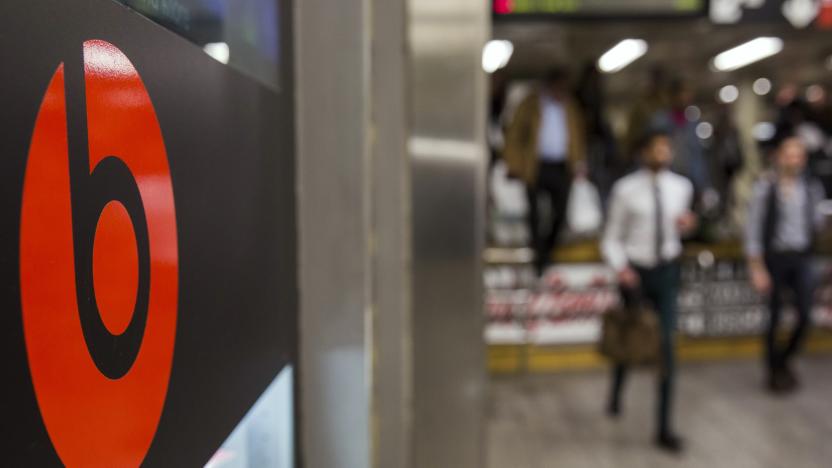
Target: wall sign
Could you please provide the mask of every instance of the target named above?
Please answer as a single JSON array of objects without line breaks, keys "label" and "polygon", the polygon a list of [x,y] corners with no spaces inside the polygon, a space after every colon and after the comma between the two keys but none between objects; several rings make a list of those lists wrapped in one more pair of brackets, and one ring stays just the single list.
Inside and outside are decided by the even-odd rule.
[{"label": "wall sign", "polygon": [[[487,327],[485,331],[485,340],[490,344],[529,344],[542,345],[595,344],[600,336],[601,318],[604,313],[619,302],[619,294],[615,282],[615,274],[605,264],[561,264],[553,268],[543,280],[543,288],[537,287],[535,277],[529,266],[493,265],[485,269]],[[768,314],[764,303],[750,285],[744,259],[719,259],[712,267],[704,268],[691,258],[682,261],[682,282],[679,297],[679,332],[689,338],[744,337],[762,335]],[[813,312],[814,326],[828,328],[832,325],[832,262],[824,259],[817,262],[817,269],[821,274]]]},{"label": "wall sign", "polygon": [[[0,351],[5,397],[0,404],[6,430],[0,438],[0,464],[7,466],[204,466],[276,378],[297,365],[297,279],[294,156],[294,107],[290,17],[281,17],[279,90],[213,59],[198,46],[111,0],[74,1],[0,2],[0,15],[15,19],[0,30],[0,40],[21,45],[2,49],[0,76],[4,110],[0,115],[0,302]],[[292,402],[280,405],[279,421],[294,421]],[[275,8],[291,12],[288,0],[275,0]]]},{"label": "wall sign", "polygon": [[21,300],[24,330],[33,385],[45,426],[62,462],[69,466],[89,466],[104,461],[115,466],[137,466],[142,461],[153,439],[166,395],[174,348],[177,303],[178,261],[174,198],[164,143],[153,106],[138,73],[121,51],[105,41],[89,40],[82,45],[87,108],[85,124],[89,136],[71,147],[88,150],[88,154],[71,154],[68,139],[64,64],[59,65],[49,84],[35,124],[28,157],[21,212],[20,242]]},{"label": "wall sign", "polygon": [[631,0],[627,1],[613,0],[493,0],[493,13],[499,17],[506,18],[525,16],[547,16],[551,17],[564,16],[589,17],[629,17],[652,16],[686,16],[703,14],[706,5],[705,0]]}]

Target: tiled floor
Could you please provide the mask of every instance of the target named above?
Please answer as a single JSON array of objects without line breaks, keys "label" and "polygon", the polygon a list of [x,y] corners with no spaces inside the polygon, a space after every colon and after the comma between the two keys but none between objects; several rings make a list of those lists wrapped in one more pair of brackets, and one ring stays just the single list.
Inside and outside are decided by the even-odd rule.
[{"label": "tiled floor", "polygon": [[619,420],[609,420],[602,411],[608,385],[608,374],[599,371],[495,378],[492,382],[487,441],[489,468],[658,468],[662,467],[697,468],[832,468],[832,356],[806,357],[797,365],[805,385],[801,391],[788,397],[773,397],[761,390],[762,374],[759,364],[753,361],[687,364],[682,366],[677,386],[676,424],[687,443],[687,452],[679,459],[657,451],[652,444],[655,396],[655,377],[647,370],[632,374],[627,390],[624,413]]}]

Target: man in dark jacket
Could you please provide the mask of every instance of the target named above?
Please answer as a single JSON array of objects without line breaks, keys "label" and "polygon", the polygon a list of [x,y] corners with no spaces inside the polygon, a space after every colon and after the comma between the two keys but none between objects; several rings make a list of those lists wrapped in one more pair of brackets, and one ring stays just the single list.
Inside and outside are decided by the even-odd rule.
[{"label": "man in dark jacket", "polygon": [[[559,67],[551,70],[544,81],[519,105],[509,126],[505,141],[504,156],[509,174],[522,180],[526,186],[529,209],[528,217],[531,245],[535,252],[535,265],[538,275],[542,275],[551,262],[552,252],[566,218],[566,210],[572,179],[585,176],[586,138],[581,110],[569,91],[567,70]],[[547,222],[538,212],[538,201],[542,198],[547,198],[552,212],[551,221]]]},{"label": "man in dark jacket", "polygon": [[[780,138],[774,153],[773,172],[760,179],[754,187],[746,230],[745,248],[752,284],[759,293],[769,297],[770,320],[765,338],[767,367],[769,371],[767,385],[772,392],[781,393],[793,390],[799,385],[790,363],[801,347],[808,330],[813,299],[813,282],[811,264],[811,250],[815,234],[821,227],[823,219],[818,207],[825,195],[820,183],[806,175],[807,155],[805,146],[796,136],[787,135]],[[792,291],[797,315],[796,325],[784,347],[777,344],[777,333],[785,290]]]}]

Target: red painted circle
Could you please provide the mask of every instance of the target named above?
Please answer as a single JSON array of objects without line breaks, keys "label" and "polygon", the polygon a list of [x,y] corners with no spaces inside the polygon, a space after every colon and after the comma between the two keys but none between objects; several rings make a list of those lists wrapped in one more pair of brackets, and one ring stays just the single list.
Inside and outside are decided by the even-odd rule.
[{"label": "red painted circle", "polygon": [[29,150],[22,198],[20,236],[20,286],[22,315],[29,367],[40,413],[51,441],[63,464],[72,467],[140,467],[154,438],[165,403],[172,364],[176,332],[178,292],[178,252],[175,208],[172,183],[163,136],[150,97],[135,67],[119,49],[105,41],[93,40],[84,43],[84,68],[90,173],[106,158],[116,156],[129,168],[138,189],[147,225],[149,272],[147,317],[140,348],[130,369],[121,378],[111,379],[101,373],[90,355],[79,317],[76,281],[93,281],[96,302],[107,330],[115,334],[126,331],[137,299],[138,257],[133,224],[123,205],[115,201],[106,205],[99,218],[93,245],[93,278],[76,277],[73,231],[72,188],[70,183],[64,71],[61,63],[48,86],[36,120]]},{"label": "red painted circle", "polygon": [[120,335],[126,331],[133,315],[138,287],[138,255],[133,224],[126,209],[119,201],[111,201],[103,209],[96,228],[93,252],[93,278],[96,302],[102,321],[109,332],[114,335]]}]

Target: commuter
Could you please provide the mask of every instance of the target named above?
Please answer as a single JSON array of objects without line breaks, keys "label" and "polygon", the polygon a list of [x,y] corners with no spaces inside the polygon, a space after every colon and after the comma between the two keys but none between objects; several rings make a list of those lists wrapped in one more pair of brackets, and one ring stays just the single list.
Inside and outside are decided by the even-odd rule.
[{"label": "commuter", "polygon": [[[528,217],[531,245],[535,252],[535,267],[538,275],[542,275],[551,260],[552,253],[565,220],[567,204],[572,178],[585,176],[585,139],[584,122],[578,106],[571,96],[568,84],[568,73],[564,68],[556,67],[549,72],[539,88],[530,94],[518,107],[507,132],[504,155],[510,175],[522,180],[526,185],[529,211]],[[552,213],[547,224],[539,212],[539,201],[544,197],[548,198]]]},{"label": "commuter", "polygon": [[687,83],[679,79],[675,79],[669,85],[669,106],[654,113],[648,121],[648,129],[662,128],[668,130],[671,134],[674,156],[671,170],[688,178],[692,181],[697,194],[701,194],[710,188],[710,171],[705,156],[704,147],[696,131],[699,120],[693,117],[686,112],[693,102],[693,93]]},{"label": "commuter", "polygon": [[597,186],[605,206],[615,174],[613,170],[619,159],[616,138],[606,115],[607,105],[604,90],[604,79],[594,61],[586,64],[581,74],[578,88],[576,92],[576,98],[581,107],[585,122],[584,127],[586,131],[587,145],[587,167],[588,177]]},{"label": "commuter", "polygon": [[828,123],[823,113],[823,93],[822,88],[815,88],[820,90],[820,96],[816,96],[814,101],[806,101],[797,97],[780,107],[777,122],[778,133],[786,132],[795,134],[805,145],[808,160],[807,165],[807,172],[822,182],[826,190],[832,189],[832,171],[829,166],[829,159],[832,154],[832,144],[829,133]]},{"label": "commuter", "polygon": [[[801,347],[808,330],[813,299],[813,283],[810,252],[816,232],[821,226],[823,219],[817,205],[825,196],[821,183],[806,175],[807,157],[806,148],[799,138],[790,134],[779,138],[774,153],[773,172],[760,179],[754,187],[746,229],[746,252],[752,285],[760,293],[767,296],[770,316],[765,339],[768,389],[775,393],[785,393],[796,389],[799,383],[791,362]],[[787,290],[791,291],[797,313],[795,328],[784,347],[776,343],[784,297]]]},{"label": "commuter", "polygon": [[[660,330],[660,352],[661,364],[659,370],[656,444],[660,449],[678,454],[683,448],[682,442],[673,429],[671,418],[675,369],[674,338],[676,325],[677,301],[680,284],[680,269],[678,258],[682,251],[681,237],[696,229],[697,218],[689,209],[693,195],[693,187],[689,180],[668,170],[673,159],[672,139],[668,133],[656,130],[647,135],[641,146],[642,168],[621,179],[613,186],[608,220],[602,243],[602,253],[607,263],[616,271],[623,298],[628,307],[634,307],[644,300],[651,304],[658,315]],[[617,417],[621,410],[621,397],[628,371],[625,365],[616,365],[613,370],[611,391],[607,409],[611,417]]]},{"label": "commuter", "polygon": [[669,98],[668,93],[669,77],[665,69],[657,65],[651,68],[647,80],[647,87],[643,95],[637,100],[628,117],[627,131],[624,141],[624,156],[617,171],[617,176],[625,175],[638,167],[640,163],[638,156],[639,148],[643,137],[650,127],[650,120],[656,113],[666,110],[669,106]]},{"label": "commuter", "polygon": [[715,176],[715,187],[722,201],[720,213],[723,217],[728,212],[734,202],[733,184],[736,176],[743,167],[745,158],[738,128],[735,124],[729,106],[722,106],[720,110],[714,126],[713,143],[711,149],[713,167],[712,172]]},{"label": "commuter", "polygon": [[[500,162],[504,145],[505,123],[504,113],[508,88],[508,84],[503,73],[499,70],[491,75],[489,108],[486,131],[487,141],[490,152],[490,156],[487,173],[487,180],[492,181],[495,176],[495,171]],[[494,191],[490,186],[487,192],[486,208],[487,243],[491,244],[499,244],[498,221],[495,211],[497,204]]]}]

